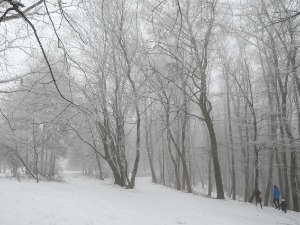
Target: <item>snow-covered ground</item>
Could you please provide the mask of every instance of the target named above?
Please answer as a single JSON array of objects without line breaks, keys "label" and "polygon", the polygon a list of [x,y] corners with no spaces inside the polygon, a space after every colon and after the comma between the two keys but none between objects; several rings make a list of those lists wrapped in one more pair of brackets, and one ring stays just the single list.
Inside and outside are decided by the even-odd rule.
[{"label": "snow-covered ground", "polygon": [[43,182],[37,184],[32,181],[25,181],[19,182],[15,180],[0,178],[0,225],[174,225],[178,224],[195,225],[266,225],[287,224],[300,225],[300,213],[290,212],[286,214],[273,208],[264,208],[263,210],[253,205],[235,201],[210,199],[190,194],[180,192],[158,185],[151,184],[151,178],[138,178],[135,190],[126,190],[113,185],[110,181],[101,181],[81,176],[80,174],[69,173],[65,175],[65,183]]}]

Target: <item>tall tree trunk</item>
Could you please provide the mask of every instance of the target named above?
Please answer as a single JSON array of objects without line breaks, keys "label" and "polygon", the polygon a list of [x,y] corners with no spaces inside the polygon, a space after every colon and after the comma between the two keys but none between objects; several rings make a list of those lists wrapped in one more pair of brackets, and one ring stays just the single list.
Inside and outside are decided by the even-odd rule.
[{"label": "tall tree trunk", "polygon": [[266,192],[264,200],[264,206],[268,206],[269,202],[270,192],[271,194],[271,189],[273,178],[273,168],[274,152],[274,147],[271,147],[269,150],[269,159],[270,165],[269,163],[268,180],[266,190]]},{"label": "tall tree trunk", "polygon": [[162,130],[161,135],[161,147],[159,153],[159,157],[160,173],[160,182],[164,185],[166,185],[165,180],[165,146],[164,137],[164,133]]},{"label": "tall tree trunk", "polygon": [[96,153],[95,152],[95,156],[99,172],[99,177],[97,177],[101,180],[104,180],[102,168],[99,155]]},{"label": "tall tree trunk", "polygon": [[[177,156],[177,161],[179,161],[175,164],[178,166],[178,170],[179,176],[180,178],[180,170],[179,172],[180,164],[180,160],[181,160],[183,168],[184,180],[188,182],[187,184],[188,188],[188,193],[192,193],[192,187],[191,189],[190,179],[188,171],[188,169],[186,161],[185,151],[183,151],[181,152],[179,147],[171,132],[169,125],[170,125],[169,121],[167,122],[168,126],[168,130],[170,138],[175,147]],[[184,137],[185,139],[185,136]]]},{"label": "tall tree trunk", "polygon": [[109,134],[110,130],[109,123],[107,116],[107,112],[105,108],[104,109],[105,113],[103,114],[105,115],[104,122],[103,124],[98,121],[97,122],[97,126],[99,130],[100,136],[102,140],[103,147],[104,153],[104,158],[108,164],[113,174],[115,182],[114,183],[119,186],[124,187],[126,183],[126,181],[124,177],[121,173],[120,171],[117,163],[116,160],[112,154],[112,150],[111,152],[109,148],[110,147],[108,143],[109,143]]},{"label": "tall tree trunk", "polygon": [[229,84],[227,84],[227,105],[228,121],[229,139],[230,139],[231,157],[231,176],[232,186],[231,184],[232,190],[232,196],[233,200],[236,200],[236,181],[235,168],[234,151],[234,147],[232,131],[231,114],[230,102],[229,93],[228,88],[229,90]]},{"label": "tall tree trunk", "polygon": [[210,154],[209,153],[208,166],[208,196],[211,197],[212,189],[212,165],[211,161],[212,163],[212,158]]},{"label": "tall tree trunk", "polygon": [[41,141],[42,141],[41,148],[41,154],[40,165],[41,163],[40,171],[43,177],[44,175],[45,177],[44,170],[44,139],[43,141],[45,133],[44,130],[44,124],[42,124],[42,135],[43,137]]},{"label": "tall tree trunk", "polygon": [[53,161],[51,167],[51,176],[54,177],[55,176],[55,172],[56,160],[56,155],[57,154],[53,153]]},{"label": "tall tree trunk", "polygon": [[187,113],[188,108],[187,105],[187,100],[185,88],[186,85],[184,81],[183,83],[183,102],[184,100],[183,107],[184,110],[183,115],[184,113],[183,117],[181,135],[181,147],[182,151],[181,152],[181,159],[183,167],[183,179],[186,183],[188,191],[188,193],[192,193],[192,189],[191,184],[190,175],[188,170],[186,152],[186,143],[185,145],[186,137],[186,129],[188,120]]},{"label": "tall tree trunk", "polygon": [[[249,187],[250,171],[250,141],[249,132],[249,128],[250,127],[246,126],[245,131],[247,147],[246,146],[247,152],[246,150],[245,169],[245,184],[244,201],[246,202],[248,200],[250,191]],[[244,110],[245,115],[245,119],[244,124],[247,125],[248,123],[248,109],[247,104],[244,104],[244,106],[245,112]]]},{"label": "tall tree trunk", "polygon": [[165,186],[165,153],[164,144],[162,147],[162,153],[163,157],[162,164],[162,173],[163,183]]},{"label": "tall tree trunk", "polygon": [[46,147],[45,152],[45,164],[43,173],[45,177],[46,176],[47,178],[48,175],[47,173],[48,169],[47,171],[48,167],[47,169],[48,165],[48,151]]},{"label": "tall tree trunk", "polygon": [[167,138],[168,144],[168,149],[171,160],[174,166],[175,173],[176,185],[176,189],[179,190],[181,189],[180,178],[179,167],[172,153],[171,147],[171,143],[169,131],[168,132]]},{"label": "tall tree trunk", "polygon": [[287,154],[287,148],[286,146],[284,137],[285,137],[284,131],[284,127],[283,116],[280,116],[280,126],[281,142],[281,146],[282,158],[283,166],[284,184],[284,194],[282,194],[282,198],[283,196],[286,200],[288,204],[290,200],[290,195],[289,190],[290,190],[289,186],[288,171]]},{"label": "tall tree trunk", "polygon": [[[279,183],[279,187],[281,188],[281,192],[284,193],[284,182],[283,180],[284,178],[282,169],[281,165],[282,167],[282,161],[281,163],[280,155],[278,151],[278,149],[276,146],[275,151],[275,157],[277,170]],[[283,193],[282,196],[283,198]]]},{"label": "tall tree trunk", "polygon": [[[297,160],[296,162],[297,157],[296,152],[296,148],[293,146],[292,145],[291,152],[291,162],[290,175],[292,191],[293,209],[294,211],[298,212],[300,211],[299,206],[299,198],[298,194],[297,179]],[[294,143],[290,143],[293,144],[294,146]]]},{"label": "tall tree trunk", "polygon": [[51,177],[52,173],[51,175],[51,170],[53,162],[53,150],[52,150],[50,155],[49,168],[48,172],[48,176]]},{"label": "tall tree trunk", "polygon": [[[225,189],[227,192],[228,197],[231,198],[232,196],[233,189],[232,186],[232,173],[231,158],[230,145],[228,139],[229,135],[228,134],[228,130],[227,132],[228,127],[226,123],[224,125],[224,130],[226,149],[226,153],[227,165],[229,165],[227,171],[226,169],[225,178],[225,182],[226,182],[224,186],[228,185],[227,186]],[[226,118],[226,121],[228,121],[228,118]],[[224,173],[223,171],[223,175],[224,177]]]},{"label": "tall tree trunk", "polygon": [[[297,186],[297,155],[294,137],[293,137],[291,129],[286,124],[286,130],[287,135],[289,138],[292,145],[291,150],[291,161],[290,172],[290,176],[292,191],[293,206],[293,210],[297,212],[300,212],[299,198],[299,194]],[[290,58],[291,64],[291,71],[293,75],[295,83],[296,81],[297,83],[297,77],[298,77],[297,73],[297,69],[298,65],[296,63],[296,59],[298,48],[296,44],[296,41],[294,29],[293,30],[292,26],[290,22],[289,31],[291,42],[291,55],[290,53],[291,60]],[[297,105],[298,102],[298,107],[299,109],[299,103],[298,101],[297,103],[298,97],[295,104]],[[298,117],[299,115],[299,110],[298,111]],[[299,126],[299,122],[298,120],[298,124]]]},{"label": "tall tree trunk", "polygon": [[[29,163],[29,158],[28,151],[26,151],[25,158],[25,164],[28,165]],[[25,174],[28,175],[31,173],[29,171],[26,166]]]},{"label": "tall tree trunk", "polygon": [[42,143],[41,149],[42,147],[41,152],[40,162],[41,168],[40,166],[40,171],[43,177],[44,175],[43,171],[44,173],[44,148]]},{"label": "tall tree trunk", "polygon": [[[242,170],[244,175],[242,178],[244,179],[244,183],[243,187],[244,189],[243,194],[244,202],[247,202],[249,197],[249,165],[250,161],[249,154],[250,150],[249,145],[250,145],[249,140],[249,129],[247,125],[248,123],[248,108],[247,104],[243,104],[244,110],[244,115],[242,118],[241,113],[241,99],[242,97],[241,90],[239,90],[239,95],[236,102],[234,100],[233,95],[231,95],[233,105],[236,116],[238,119],[238,126],[237,124],[238,130],[240,143],[246,143],[246,147],[244,146],[241,147],[241,152],[243,157],[242,164]],[[246,141],[245,139],[244,141],[244,136],[245,136]],[[245,134],[243,137],[244,132]],[[245,129],[242,128],[245,127]]]},{"label": "tall tree trunk", "polygon": [[156,176],[154,167],[153,162],[153,149],[151,149],[151,143],[149,142],[153,141],[148,139],[150,139],[149,134],[151,131],[151,125],[149,128],[148,113],[149,112],[145,111],[145,131],[146,147],[149,163],[152,177],[152,181],[153,183],[157,183],[157,178]]},{"label": "tall tree trunk", "polygon": [[[300,108],[299,97],[298,97],[296,88],[295,86],[294,95],[294,100],[297,111],[297,123],[298,127],[297,125],[298,131],[298,137],[300,137]],[[299,83],[299,87],[300,89],[300,85]]]},{"label": "tall tree trunk", "polygon": [[39,181],[39,177],[38,162],[39,157],[38,155],[38,151],[36,145],[35,129],[35,124],[33,119],[32,124],[32,132],[33,142],[34,158],[34,172],[36,176],[36,178],[37,184]]},{"label": "tall tree trunk", "polygon": [[254,189],[252,194],[249,200],[250,204],[252,202],[254,198],[256,193],[259,189],[258,188],[258,184],[259,168],[259,160],[258,153],[259,155],[259,150],[256,145],[255,143],[254,146],[255,160],[254,165],[255,169],[254,184]]}]

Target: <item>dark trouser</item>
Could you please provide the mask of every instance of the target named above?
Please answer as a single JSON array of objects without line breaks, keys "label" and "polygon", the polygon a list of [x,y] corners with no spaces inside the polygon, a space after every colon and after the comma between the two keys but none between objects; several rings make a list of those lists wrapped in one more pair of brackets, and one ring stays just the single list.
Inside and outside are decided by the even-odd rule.
[{"label": "dark trouser", "polygon": [[279,208],[279,199],[275,199],[274,197],[273,204],[274,202],[275,206],[276,209]]},{"label": "dark trouser", "polygon": [[256,207],[258,203],[261,207],[262,209],[262,202],[261,198],[257,198],[256,201]]},{"label": "dark trouser", "polygon": [[258,203],[261,207],[262,209],[262,202],[256,202],[256,207]]},{"label": "dark trouser", "polygon": [[286,213],[287,211],[286,207],[285,209],[282,209],[282,211]]}]

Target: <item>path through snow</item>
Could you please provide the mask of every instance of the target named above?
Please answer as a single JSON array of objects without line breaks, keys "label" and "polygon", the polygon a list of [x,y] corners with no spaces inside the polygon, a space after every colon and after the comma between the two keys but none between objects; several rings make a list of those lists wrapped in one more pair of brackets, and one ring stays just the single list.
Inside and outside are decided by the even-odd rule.
[{"label": "path through snow", "polygon": [[69,174],[65,176],[66,183],[42,182],[37,184],[32,181],[23,181],[19,183],[15,180],[0,179],[0,225],[176,225],[180,224],[191,225],[280,225],[287,224],[300,225],[300,213],[290,212],[286,214],[272,208],[264,208],[263,210],[253,205],[235,201],[210,199],[176,191],[159,185],[155,185],[151,183],[150,178],[138,178],[135,190],[126,190],[113,185],[110,181],[101,181],[75,174]]}]

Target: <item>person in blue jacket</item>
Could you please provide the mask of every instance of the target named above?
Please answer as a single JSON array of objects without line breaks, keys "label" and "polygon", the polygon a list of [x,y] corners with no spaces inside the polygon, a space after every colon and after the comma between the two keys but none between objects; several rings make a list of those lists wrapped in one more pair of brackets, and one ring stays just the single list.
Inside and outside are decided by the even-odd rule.
[{"label": "person in blue jacket", "polygon": [[273,203],[275,204],[275,208],[277,209],[281,209],[279,207],[279,202],[280,192],[279,188],[275,185],[274,184],[273,195]]}]

